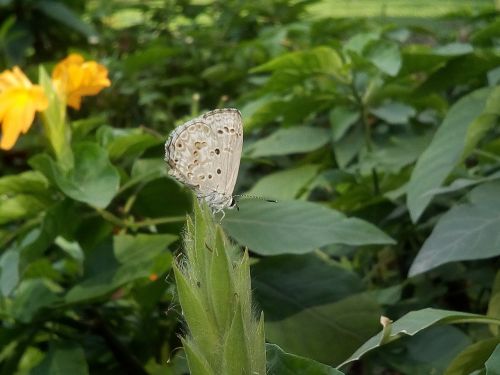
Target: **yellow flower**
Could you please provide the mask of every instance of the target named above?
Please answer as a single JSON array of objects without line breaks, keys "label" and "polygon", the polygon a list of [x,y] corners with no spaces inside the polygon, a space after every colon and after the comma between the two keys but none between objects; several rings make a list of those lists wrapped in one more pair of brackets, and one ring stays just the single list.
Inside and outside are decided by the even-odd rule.
[{"label": "yellow flower", "polygon": [[57,64],[52,73],[52,79],[58,92],[65,97],[67,105],[75,109],[80,109],[82,96],[90,96],[98,94],[101,90],[111,85],[108,75],[107,69],[102,65],[94,61],[85,61],[81,55],[77,54],[70,54],[69,56]]},{"label": "yellow flower", "polygon": [[37,85],[33,85],[20,69],[16,66],[11,70],[6,70],[0,74],[0,122],[2,126],[2,134],[0,142],[0,148],[6,150],[11,149],[14,145],[21,133],[26,133],[33,122],[36,111],[44,111],[48,106],[48,101],[42,88]]}]

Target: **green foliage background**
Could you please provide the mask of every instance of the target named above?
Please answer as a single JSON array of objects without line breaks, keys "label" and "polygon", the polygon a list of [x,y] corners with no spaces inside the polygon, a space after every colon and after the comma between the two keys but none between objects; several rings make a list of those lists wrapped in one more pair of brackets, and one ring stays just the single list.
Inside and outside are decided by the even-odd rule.
[{"label": "green foliage background", "polygon": [[[500,363],[500,235],[500,128],[500,28],[499,3],[487,0],[414,1],[278,0],[236,1],[112,0],[108,1],[0,0],[0,69],[19,64],[35,81],[39,63],[48,68],[74,50],[107,65],[113,85],[96,97],[85,99],[82,111],[70,111],[74,165],[68,173],[48,155],[41,125],[34,125],[12,151],[0,153],[0,374],[183,374],[188,372],[179,334],[187,332],[178,302],[171,266],[180,249],[186,214],[191,212],[191,192],[166,176],[162,143],[175,126],[209,109],[232,106],[241,110],[245,124],[245,144],[236,191],[277,199],[277,205],[249,199],[240,202],[240,210],[227,212],[222,228],[239,246],[249,248],[255,308],[264,310],[269,374],[496,374]],[[380,326],[381,314],[396,322]]]}]

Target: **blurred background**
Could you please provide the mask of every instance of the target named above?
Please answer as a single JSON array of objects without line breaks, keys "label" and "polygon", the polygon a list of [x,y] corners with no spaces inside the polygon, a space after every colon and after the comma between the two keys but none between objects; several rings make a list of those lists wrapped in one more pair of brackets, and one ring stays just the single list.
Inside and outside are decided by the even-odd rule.
[{"label": "blurred background", "polygon": [[[236,191],[280,200],[323,205],[295,206],[277,218],[267,217],[268,203],[245,201],[239,212],[229,212],[223,224],[228,234],[250,249],[256,304],[265,311],[267,340],[289,351],[336,367],[379,330],[381,313],[395,320],[410,311],[431,307],[500,317],[498,226],[499,199],[500,139],[496,117],[471,136],[466,127],[484,107],[494,114],[498,96],[487,97],[500,81],[500,2],[496,0],[228,0],[224,1],[156,0],[0,0],[0,71],[19,65],[35,83],[39,64],[48,70],[73,51],[107,66],[112,85],[96,96],[86,98],[80,111],[68,110],[74,144],[83,141],[99,145],[121,181],[107,207],[97,208],[69,194],[30,158],[44,151],[43,130],[38,121],[10,152],[0,152],[0,374],[187,374],[179,335],[185,332],[169,266],[180,249],[185,215],[192,209],[190,191],[167,177],[162,145],[174,127],[213,108],[232,107],[242,110],[245,126],[245,143]],[[498,343],[498,329],[483,325],[437,326],[372,352],[348,369],[350,374],[467,374],[484,370],[484,363]],[[33,183],[11,178],[33,169],[40,173]],[[434,176],[435,166],[443,177],[423,187],[418,183]],[[463,220],[471,211],[489,223]],[[335,223],[322,232],[313,227],[318,226]],[[338,239],[336,229],[349,228]],[[252,224],[259,219],[265,229]],[[278,228],[280,221],[292,229]]]}]

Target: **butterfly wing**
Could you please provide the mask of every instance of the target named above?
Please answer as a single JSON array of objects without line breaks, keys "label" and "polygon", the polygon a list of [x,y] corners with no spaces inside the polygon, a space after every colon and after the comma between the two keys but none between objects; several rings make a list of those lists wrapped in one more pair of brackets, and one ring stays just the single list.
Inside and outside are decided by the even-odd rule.
[{"label": "butterfly wing", "polygon": [[237,109],[228,108],[226,109],[217,109],[200,116],[203,120],[217,137],[217,141],[219,148],[219,153],[216,152],[220,169],[216,169],[217,179],[216,178],[218,191],[226,196],[231,196],[233,193],[238,174],[242,150],[243,138],[243,124],[241,114]]}]

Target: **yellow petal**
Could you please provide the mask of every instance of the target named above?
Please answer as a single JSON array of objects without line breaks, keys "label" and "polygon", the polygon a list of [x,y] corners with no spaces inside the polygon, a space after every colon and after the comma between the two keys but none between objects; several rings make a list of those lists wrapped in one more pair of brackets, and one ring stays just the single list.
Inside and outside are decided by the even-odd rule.
[{"label": "yellow petal", "polygon": [[0,140],[0,148],[4,150],[8,150],[12,148],[17,140],[18,137],[20,132],[18,128],[17,128],[11,124],[5,121],[3,122],[2,123],[2,136]]},{"label": "yellow petal", "polygon": [[97,94],[103,89],[110,86],[111,82],[108,78],[108,71],[104,66],[94,61],[85,61],[81,55],[76,54],[72,54],[57,64],[52,74],[54,84],[60,95],[65,96],[67,105],[76,109],[80,108],[82,97],[87,96],[92,96]]},{"label": "yellow petal", "polygon": [[[32,125],[36,111],[44,111],[48,106],[48,101],[41,87],[37,85],[33,85],[28,81],[29,85],[26,84],[25,79],[28,79],[19,70],[14,78],[17,86],[9,88],[0,93],[0,119],[2,131],[0,142],[0,148],[7,150],[13,147],[18,138],[21,133],[26,133]],[[12,76],[7,77],[12,82]]]}]

